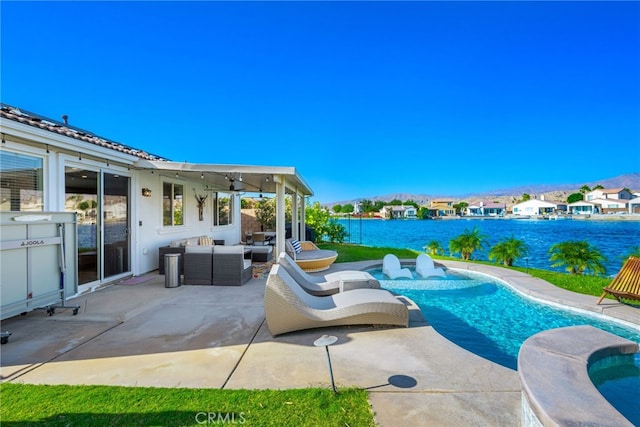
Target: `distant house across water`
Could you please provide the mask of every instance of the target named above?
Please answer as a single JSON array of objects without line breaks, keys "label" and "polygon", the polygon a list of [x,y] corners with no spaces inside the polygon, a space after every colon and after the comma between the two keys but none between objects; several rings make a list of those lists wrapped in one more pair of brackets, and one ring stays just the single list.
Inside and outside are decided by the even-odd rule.
[{"label": "distant house across water", "polygon": [[467,207],[467,216],[504,216],[506,213],[506,204],[497,202],[486,201],[482,201],[477,204],[471,205]]},{"label": "distant house across water", "polygon": [[385,206],[380,210],[380,214],[382,218],[389,219],[413,219],[417,218],[417,210],[414,206],[406,205],[388,205],[390,206]]},{"label": "distant house across water", "polygon": [[513,215],[517,216],[540,215],[544,215],[567,211],[567,202],[552,201],[548,201],[541,199],[531,199],[529,200],[515,204],[512,209]]},{"label": "distant house across water", "polygon": [[432,217],[455,216],[456,212],[455,208],[453,206],[455,202],[453,199],[435,199],[430,201],[429,214]]}]

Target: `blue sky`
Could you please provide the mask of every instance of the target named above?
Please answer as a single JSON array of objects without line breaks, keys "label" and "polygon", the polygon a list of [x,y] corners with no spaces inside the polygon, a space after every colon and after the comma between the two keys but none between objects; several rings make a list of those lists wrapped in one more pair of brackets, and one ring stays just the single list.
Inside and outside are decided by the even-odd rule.
[{"label": "blue sky", "polygon": [[295,166],[323,203],[401,193],[453,196],[524,185],[584,183],[640,171],[640,2],[340,2],[149,2],[1,2],[1,101],[55,119],[67,113],[70,123],[103,136],[180,162]]}]

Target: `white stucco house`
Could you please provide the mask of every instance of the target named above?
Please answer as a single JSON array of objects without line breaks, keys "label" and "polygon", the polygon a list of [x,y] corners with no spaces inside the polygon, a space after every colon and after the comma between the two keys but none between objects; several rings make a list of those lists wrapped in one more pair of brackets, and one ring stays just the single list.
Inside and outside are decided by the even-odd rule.
[{"label": "white stucco house", "polygon": [[468,216],[504,216],[506,213],[506,204],[504,203],[488,201],[480,201],[479,203],[468,206],[466,211]]},{"label": "white stucco house", "polygon": [[599,199],[603,199],[630,200],[633,198],[633,194],[629,190],[622,188],[616,188],[614,189],[597,189],[586,193],[584,199],[586,201],[591,201]]},{"label": "white stucco house", "polygon": [[610,198],[604,199],[597,198],[589,201],[598,207],[596,213],[602,214],[617,213],[627,213],[627,207],[629,200],[625,199]]},{"label": "white stucco house", "polygon": [[387,205],[380,209],[380,213],[383,218],[392,219],[413,219],[417,218],[417,210],[414,206],[394,205]]},{"label": "white stucco house", "polygon": [[563,202],[554,202],[536,199],[531,199],[514,205],[512,209],[512,214],[518,216],[543,215],[560,212],[565,212],[567,209],[567,204]]},{"label": "white stucco house", "polygon": [[595,203],[588,201],[580,200],[582,201],[578,201],[568,204],[568,212],[574,215],[590,215],[598,213],[599,206]]},{"label": "white stucco house", "polygon": [[[241,242],[240,192],[269,193],[276,196],[276,226],[275,251],[285,246],[285,198],[291,198],[294,224],[291,237],[298,238],[298,229],[304,230],[305,198],[314,193],[294,167],[209,164],[175,162],[142,149],[110,140],[69,124],[66,116],[60,121],[41,116],[3,103],[0,110],[0,131],[2,138],[0,150],[0,211],[12,215],[48,212],[77,212],[77,271],[68,271],[67,280],[73,281],[79,293],[128,276],[137,276],[159,268],[158,248],[178,239],[207,235],[231,245]],[[206,198],[202,207],[198,207],[197,197]]]}]

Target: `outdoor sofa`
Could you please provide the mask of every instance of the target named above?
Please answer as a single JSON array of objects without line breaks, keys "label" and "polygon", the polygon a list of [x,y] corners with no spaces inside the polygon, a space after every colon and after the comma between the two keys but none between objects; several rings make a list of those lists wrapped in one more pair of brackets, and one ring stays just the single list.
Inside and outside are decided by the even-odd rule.
[{"label": "outdoor sofa", "polygon": [[179,274],[182,275],[184,271],[184,260],[185,248],[188,246],[202,246],[225,245],[225,240],[213,239],[208,236],[199,236],[188,238],[175,240],[171,242],[166,246],[160,247],[158,252],[159,270],[160,275],[165,275],[165,254],[181,254],[179,261]]},{"label": "outdoor sofa", "polygon": [[246,257],[246,250],[244,246],[237,245],[231,246],[213,245],[215,246],[186,246],[184,256],[184,268],[183,283],[186,285],[217,285],[238,286],[244,284],[252,278],[253,268],[251,259]]},{"label": "outdoor sofa", "polygon": [[[196,247],[203,246],[207,247],[216,246],[221,246],[225,245],[225,240],[221,239],[216,239],[206,236],[191,237],[193,238],[180,239],[170,242],[170,244],[159,248],[158,255],[159,274],[164,276],[165,272],[164,258],[166,254],[180,254],[179,263],[179,274],[184,275],[184,256],[186,247]],[[273,259],[273,246],[251,245],[247,245],[251,250],[251,259],[255,262],[267,262]]]}]

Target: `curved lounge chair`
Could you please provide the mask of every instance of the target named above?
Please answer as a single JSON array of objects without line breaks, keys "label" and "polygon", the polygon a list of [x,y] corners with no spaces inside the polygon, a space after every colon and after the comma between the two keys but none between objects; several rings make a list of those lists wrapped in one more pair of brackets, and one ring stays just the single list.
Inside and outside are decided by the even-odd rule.
[{"label": "curved lounge chair", "polygon": [[325,296],[335,294],[341,291],[341,286],[343,291],[352,289],[365,288],[380,289],[380,282],[367,272],[354,270],[349,270],[331,273],[324,275],[313,275],[306,273],[287,253],[281,252],[278,258],[278,262],[307,293],[317,296]]},{"label": "curved lounge chair", "polygon": [[329,268],[333,262],[337,259],[338,253],[332,250],[319,249],[313,242],[307,241],[300,241],[300,250],[296,251],[293,245],[294,239],[287,239],[285,242],[285,249],[288,255],[306,272],[316,272],[323,271]]},{"label": "curved lounge chair", "polygon": [[390,254],[386,254],[383,259],[383,273],[391,279],[402,278],[413,278],[411,271],[407,268],[402,268],[399,260],[396,255]]},{"label": "curved lounge chair", "polygon": [[419,254],[416,259],[416,272],[419,276],[423,278],[434,277],[445,277],[445,273],[443,269],[439,267],[435,267],[434,263],[432,259],[429,255],[425,254]]},{"label": "curved lounge chair", "polygon": [[265,317],[269,331],[273,336],[294,331],[332,326],[355,325],[379,325],[408,326],[409,314],[407,306],[388,291],[381,289],[356,289],[328,296],[320,297],[311,295],[304,291],[300,286],[281,265],[276,264],[272,268],[268,277],[265,290]]}]

